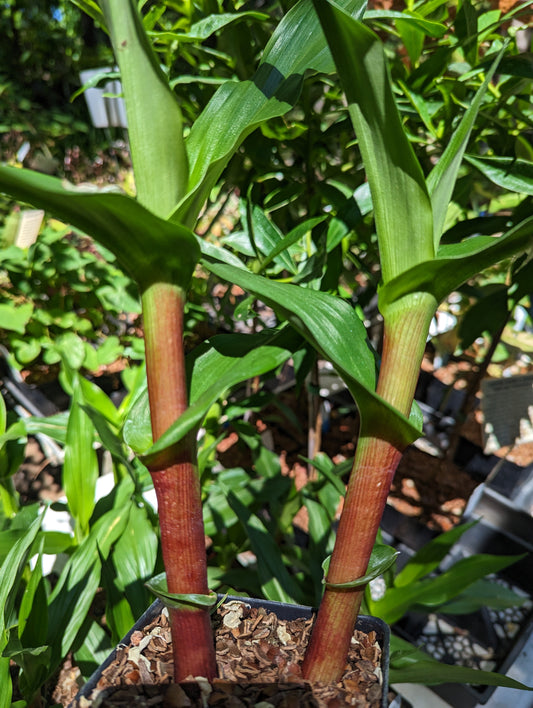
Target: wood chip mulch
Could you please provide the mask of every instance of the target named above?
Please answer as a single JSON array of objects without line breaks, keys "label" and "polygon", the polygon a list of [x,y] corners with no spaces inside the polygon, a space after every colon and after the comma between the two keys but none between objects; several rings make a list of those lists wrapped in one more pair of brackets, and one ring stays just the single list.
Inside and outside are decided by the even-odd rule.
[{"label": "wood chip mulch", "polygon": [[115,660],[104,672],[90,700],[82,697],[72,703],[71,708],[108,708],[120,706],[150,706],[165,708],[300,708],[340,708],[344,706],[379,708],[382,694],[381,650],[373,630],[367,634],[356,630],[353,637],[347,669],[338,684],[310,684],[302,680],[300,666],[314,619],[280,620],[274,614],[233,601],[220,607],[214,617],[218,670],[219,677],[211,683],[204,679],[172,685],[172,652],[170,630],[166,610],[142,631],[134,632],[129,646],[119,646]]}]

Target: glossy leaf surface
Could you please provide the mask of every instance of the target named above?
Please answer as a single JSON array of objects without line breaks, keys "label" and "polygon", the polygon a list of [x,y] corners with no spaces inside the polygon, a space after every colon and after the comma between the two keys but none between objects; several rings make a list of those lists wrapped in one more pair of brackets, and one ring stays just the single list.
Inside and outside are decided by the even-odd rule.
[{"label": "glossy leaf surface", "polygon": [[470,278],[502,260],[527,251],[533,246],[533,218],[528,218],[502,236],[495,237],[485,236],[475,236],[456,244],[441,245],[435,260],[420,264],[407,271],[382,287],[380,291],[380,307],[383,313],[387,306],[407,294],[420,291],[430,293],[439,302]]},{"label": "glossy leaf surface", "polygon": [[294,285],[275,282],[229,265],[208,263],[206,267],[226,281],[236,283],[262,300],[284,318],[315,347],[322,357],[331,362],[350,390],[359,406],[364,426],[378,435],[391,438],[400,444],[413,441],[419,434],[415,426],[419,424],[417,412],[413,412],[410,423],[375,393],[376,361],[367,338],[365,327],[352,307],[345,301],[325,293]]},{"label": "glossy leaf surface", "polygon": [[495,184],[504,189],[524,194],[533,195],[533,163],[520,159],[501,157],[482,157],[466,154],[465,158],[470,164],[476,168],[488,179]]}]

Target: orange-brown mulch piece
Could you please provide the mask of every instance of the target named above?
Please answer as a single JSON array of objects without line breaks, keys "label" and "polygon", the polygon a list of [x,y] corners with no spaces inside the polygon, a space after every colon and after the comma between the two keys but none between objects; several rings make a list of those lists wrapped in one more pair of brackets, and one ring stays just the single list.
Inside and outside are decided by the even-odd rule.
[{"label": "orange-brown mulch piece", "polygon": [[205,678],[177,685],[172,684],[172,650],[169,624],[166,611],[142,631],[133,633],[130,646],[120,646],[115,660],[105,671],[90,699],[81,698],[72,704],[72,708],[109,708],[113,706],[150,706],[165,708],[198,708],[206,706],[220,708],[312,708],[340,708],[344,706],[379,708],[382,694],[381,650],[374,633],[355,632],[345,673],[338,683],[325,685],[308,683],[302,680],[300,666],[312,627],[313,619],[280,620],[272,613],[232,601],[219,608],[214,619],[219,678],[210,683]]}]

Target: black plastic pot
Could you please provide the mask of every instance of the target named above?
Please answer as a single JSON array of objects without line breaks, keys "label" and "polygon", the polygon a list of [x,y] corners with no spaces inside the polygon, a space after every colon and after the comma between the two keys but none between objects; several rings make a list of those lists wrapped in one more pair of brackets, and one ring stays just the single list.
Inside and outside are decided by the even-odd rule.
[{"label": "black plastic pot", "polygon": [[[381,666],[383,691],[381,704],[382,708],[387,708],[388,702],[390,632],[388,625],[380,619],[363,615],[358,617],[355,629],[368,633],[372,630],[376,632],[378,642],[382,649],[382,661]],[[314,611],[309,607],[251,598],[228,596],[226,601],[242,601],[253,607],[261,607],[270,612],[274,612],[279,619],[286,620],[291,620],[310,617]],[[155,619],[162,612],[163,604],[157,599],[140,618],[119,644],[124,645],[129,644],[131,636],[134,631],[141,630]],[[92,675],[78,693],[75,700],[82,698],[88,698],[96,686],[103,672],[115,660],[116,650],[114,650],[105,661]],[[219,601],[225,597],[219,594]]]}]

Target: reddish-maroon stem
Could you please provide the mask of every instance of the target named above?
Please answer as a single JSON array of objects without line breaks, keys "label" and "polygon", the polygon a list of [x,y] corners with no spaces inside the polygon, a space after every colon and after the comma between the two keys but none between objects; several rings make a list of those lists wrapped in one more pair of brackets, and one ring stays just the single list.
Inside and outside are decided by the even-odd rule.
[{"label": "reddish-maroon stem", "polygon": [[[395,445],[387,439],[386,431],[373,430],[371,435],[363,427],[360,433],[356,456],[347,491],[327,578],[330,584],[347,583],[365,575],[393,477],[403,452],[403,446]],[[411,303],[419,306],[393,314],[385,323],[384,346],[377,393],[407,416],[410,412],[428,328],[433,311],[433,301]],[[328,585],[321,603],[303,665],[303,676],[312,681],[332,682],[337,680],[344,669],[355,622],[360,608],[364,589],[337,589]]]},{"label": "reddish-maroon stem", "polygon": [[[166,570],[168,590],[172,593],[189,594],[208,594],[207,568],[200,484],[195,462],[196,454],[195,439],[185,440],[176,462],[167,469],[151,471],[157,497],[163,558]],[[183,317],[184,295],[180,288],[166,283],[156,283],[143,293],[143,306],[146,349],[146,363],[153,437],[156,441],[186,409],[188,401],[183,342]],[[204,676],[211,680],[216,674],[215,652],[209,610],[208,609],[171,609],[170,614],[173,645],[175,681],[181,681],[190,676]]]}]

